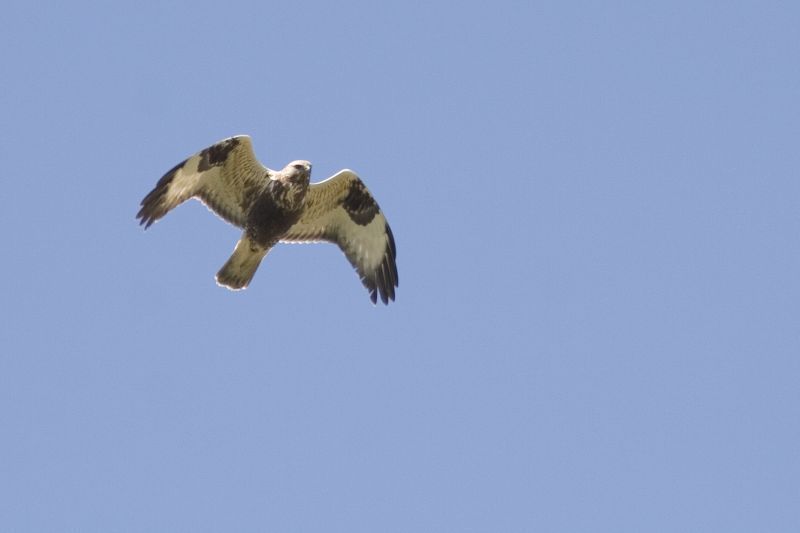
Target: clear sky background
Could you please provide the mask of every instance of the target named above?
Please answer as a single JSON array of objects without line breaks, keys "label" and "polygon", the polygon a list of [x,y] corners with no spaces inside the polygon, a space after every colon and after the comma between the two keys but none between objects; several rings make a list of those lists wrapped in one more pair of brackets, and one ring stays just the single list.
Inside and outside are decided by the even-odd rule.
[{"label": "clear sky background", "polygon": [[[0,352],[0,531],[528,532],[533,531],[800,531],[800,495],[800,10],[795,2],[266,2],[40,3],[4,3],[0,36],[0,154],[2,161]],[[249,133],[261,162],[275,169],[294,159],[309,159],[317,181],[345,167],[358,171],[379,201],[396,234],[400,285],[394,305],[374,307],[343,255],[331,245],[279,246],[266,258],[248,291],[232,293],[214,284],[240,233],[191,201],[145,232],[134,219],[140,200],[172,165],[226,136]]]}]

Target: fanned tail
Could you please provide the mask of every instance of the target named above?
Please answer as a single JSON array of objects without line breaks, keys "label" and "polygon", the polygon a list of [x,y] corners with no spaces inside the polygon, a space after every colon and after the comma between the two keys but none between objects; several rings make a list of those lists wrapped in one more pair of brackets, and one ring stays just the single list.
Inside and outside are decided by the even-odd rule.
[{"label": "fanned tail", "polygon": [[262,260],[269,250],[269,248],[258,244],[244,234],[237,244],[231,256],[216,275],[216,282],[220,285],[228,288],[232,290],[240,290],[246,288],[252,279]]}]

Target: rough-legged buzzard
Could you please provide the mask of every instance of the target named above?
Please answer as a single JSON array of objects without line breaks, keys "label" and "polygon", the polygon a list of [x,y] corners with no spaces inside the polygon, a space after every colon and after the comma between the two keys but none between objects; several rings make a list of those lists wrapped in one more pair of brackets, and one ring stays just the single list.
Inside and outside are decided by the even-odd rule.
[{"label": "rough-legged buzzard", "polygon": [[374,304],[379,295],[384,305],[395,298],[395,289],[398,285],[395,242],[390,228],[377,203],[359,177],[350,170],[343,170],[323,182],[310,184],[311,163],[304,161],[293,161],[280,171],[271,170],[260,164],[254,154],[249,136],[235,136],[216,143],[175,166],[160,179],[155,187],[142,201],[137,217],[146,228],[187,199],[195,197],[223,219],[244,230],[231,256],[216,275],[217,283],[233,290],[247,288],[265,254],[278,242],[307,243],[324,241],[337,244],[358,273]]}]

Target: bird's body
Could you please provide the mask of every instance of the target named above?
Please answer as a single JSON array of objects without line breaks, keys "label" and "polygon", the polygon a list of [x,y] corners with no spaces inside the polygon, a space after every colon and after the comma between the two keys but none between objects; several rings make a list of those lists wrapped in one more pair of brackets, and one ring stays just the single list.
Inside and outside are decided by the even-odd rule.
[{"label": "bird's body", "polygon": [[249,284],[261,261],[277,242],[332,242],[338,245],[358,272],[374,303],[379,295],[384,304],[394,299],[398,278],[395,260],[396,248],[391,230],[377,204],[355,172],[344,170],[322,182],[310,184],[311,163],[304,161],[294,161],[280,171],[273,171],[261,165],[255,158],[249,136],[236,136],[216,143],[175,166],[160,179],[156,186],[142,201],[139,213],[140,223],[148,227],[182,202],[190,198],[197,198],[223,219],[243,229],[243,234],[230,258],[217,274],[217,283],[232,289],[243,289]]}]

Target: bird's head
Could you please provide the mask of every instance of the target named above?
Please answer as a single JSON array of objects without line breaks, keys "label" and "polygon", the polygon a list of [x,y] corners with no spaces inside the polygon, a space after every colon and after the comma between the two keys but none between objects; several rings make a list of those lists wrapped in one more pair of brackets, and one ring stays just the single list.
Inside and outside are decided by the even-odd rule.
[{"label": "bird's head", "polygon": [[311,170],[312,166],[310,162],[303,160],[297,160],[288,164],[281,173],[284,180],[294,185],[308,186],[310,179]]},{"label": "bird's head", "polygon": [[308,189],[310,179],[311,165],[308,161],[302,160],[298,160],[290,163],[273,178],[278,181],[283,185],[281,193],[290,209],[301,205]]}]

